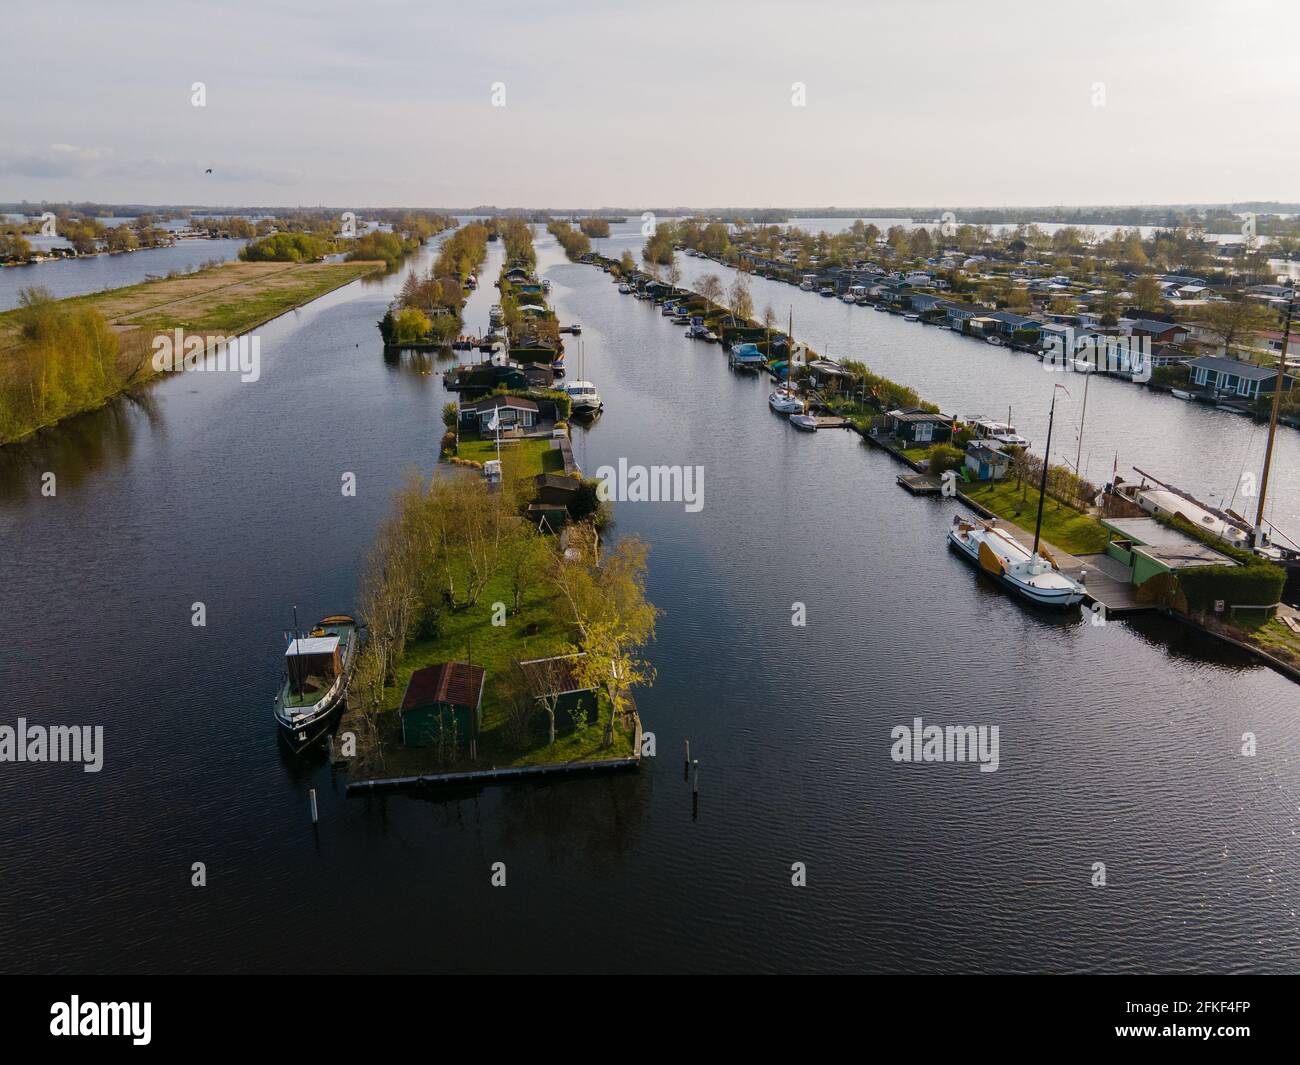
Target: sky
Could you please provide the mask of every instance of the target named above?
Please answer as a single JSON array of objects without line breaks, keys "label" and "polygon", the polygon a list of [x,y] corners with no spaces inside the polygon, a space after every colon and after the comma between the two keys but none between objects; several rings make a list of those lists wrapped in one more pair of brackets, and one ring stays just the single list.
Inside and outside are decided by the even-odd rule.
[{"label": "sky", "polygon": [[[5,58],[0,76],[0,201],[85,200],[113,203],[296,206],[765,207],[976,206],[1203,203],[1300,199],[1300,4],[1292,0],[862,0],[858,2],[500,2],[342,3],[28,0],[4,9]],[[206,106],[194,106],[194,83],[203,82]]]}]

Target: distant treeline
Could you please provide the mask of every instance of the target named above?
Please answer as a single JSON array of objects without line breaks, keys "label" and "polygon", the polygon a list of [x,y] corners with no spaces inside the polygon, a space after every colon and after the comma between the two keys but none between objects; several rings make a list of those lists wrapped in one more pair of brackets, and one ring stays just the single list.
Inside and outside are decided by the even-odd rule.
[{"label": "distant treeline", "polygon": [[308,216],[284,220],[277,231],[253,241],[240,250],[240,258],[247,261],[308,262],[318,260],[329,254],[346,251],[348,260],[384,260],[392,270],[404,256],[413,252],[428,238],[456,224],[454,219],[440,215],[414,214],[407,212],[388,221],[393,231],[375,230],[355,238],[338,236],[335,231],[339,223],[338,216]]}]

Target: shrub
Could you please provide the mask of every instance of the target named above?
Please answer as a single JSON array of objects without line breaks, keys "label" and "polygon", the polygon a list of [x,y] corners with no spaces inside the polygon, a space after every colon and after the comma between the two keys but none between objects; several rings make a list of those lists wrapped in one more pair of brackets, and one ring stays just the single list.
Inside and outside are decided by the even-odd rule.
[{"label": "shrub", "polygon": [[932,446],[928,453],[928,471],[932,476],[937,476],[950,469],[959,469],[964,463],[964,452],[948,444],[940,443]]}]

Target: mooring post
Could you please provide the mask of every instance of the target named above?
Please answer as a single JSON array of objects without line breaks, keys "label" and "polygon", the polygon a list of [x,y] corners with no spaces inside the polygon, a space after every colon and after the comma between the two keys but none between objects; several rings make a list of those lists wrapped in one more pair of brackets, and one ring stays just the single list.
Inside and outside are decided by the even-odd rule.
[{"label": "mooring post", "polygon": [[694,774],[692,787],[693,797],[692,814],[693,820],[698,818],[699,806],[699,777],[700,773],[699,760],[695,760],[692,764],[694,769]]},{"label": "mooring post", "polygon": [[317,804],[316,789],[313,787],[309,789],[309,796],[312,822],[314,826],[318,821],[318,809]]},{"label": "mooring post", "polygon": [[689,740],[685,740],[685,747],[684,781],[689,781],[691,764],[690,749],[690,744]]},{"label": "mooring post", "polygon": [[327,736],[327,744],[328,760],[332,768],[334,764],[334,747],[332,733]]}]

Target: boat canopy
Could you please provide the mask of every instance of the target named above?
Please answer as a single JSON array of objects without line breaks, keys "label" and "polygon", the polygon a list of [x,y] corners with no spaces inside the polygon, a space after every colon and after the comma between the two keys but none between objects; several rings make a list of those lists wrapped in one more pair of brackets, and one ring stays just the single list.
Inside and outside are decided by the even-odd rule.
[{"label": "boat canopy", "polygon": [[290,641],[285,653],[287,658],[306,655],[333,655],[339,645],[339,638],[336,634],[332,636],[299,638]]}]

